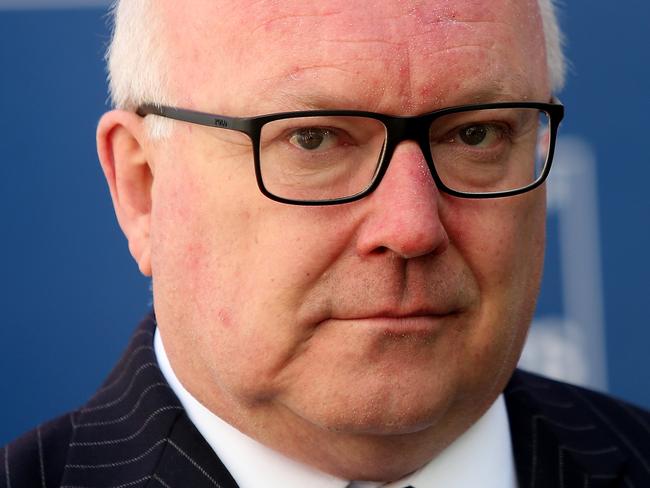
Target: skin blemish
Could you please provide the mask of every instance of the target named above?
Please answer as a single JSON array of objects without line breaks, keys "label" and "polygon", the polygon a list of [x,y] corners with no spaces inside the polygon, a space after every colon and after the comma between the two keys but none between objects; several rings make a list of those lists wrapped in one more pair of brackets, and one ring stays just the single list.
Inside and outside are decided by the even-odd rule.
[{"label": "skin blemish", "polygon": [[425,85],[421,87],[419,91],[419,95],[422,97],[428,97],[431,93],[431,87],[427,85]]},{"label": "skin blemish", "polygon": [[289,73],[288,78],[293,81],[296,81],[302,78],[302,72],[303,70],[299,67],[294,67]]},{"label": "skin blemish", "polygon": [[232,317],[229,311],[225,308],[219,308],[217,312],[217,316],[218,320],[222,323],[223,326],[228,327],[232,326]]}]

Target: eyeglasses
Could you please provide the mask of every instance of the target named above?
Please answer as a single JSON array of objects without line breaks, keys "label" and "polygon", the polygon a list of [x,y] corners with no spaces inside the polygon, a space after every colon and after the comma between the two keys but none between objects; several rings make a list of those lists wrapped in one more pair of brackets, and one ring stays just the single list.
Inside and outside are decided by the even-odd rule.
[{"label": "eyeglasses", "polygon": [[146,103],[137,109],[139,116],[154,115],[246,134],[251,141],[257,182],[262,193],[275,201],[301,205],[330,205],[350,202],[363,198],[376,189],[385,173],[398,144],[409,139],[419,145],[438,189],[451,195],[468,198],[492,198],[516,195],[532,190],[544,182],[550,170],[558,126],[564,115],[564,107],[554,99],[552,103],[524,102],[506,102],[458,106],[411,117],[391,116],[370,112],[346,110],[324,110],[289,112],[251,117],[230,117]]}]

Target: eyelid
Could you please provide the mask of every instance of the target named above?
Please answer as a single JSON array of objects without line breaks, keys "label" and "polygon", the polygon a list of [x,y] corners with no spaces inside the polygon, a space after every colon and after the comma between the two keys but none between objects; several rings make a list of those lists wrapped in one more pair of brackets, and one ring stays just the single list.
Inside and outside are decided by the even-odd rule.
[{"label": "eyelid", "polygon": [[513,117],[495,117],[495,113],[483,113],[479,114],[475,112],[470,113],[461,113],[443,117],[433,122],[429,131],[429,137],[430,141],[447,141],[452,138],[455,138],[460,131],[466,128],[474,126],[482,126],[501,127],[505,129],[503,132],[510,136],[513,132],[513,125],[512,121]]},{"label": "eyelid", "polygon": [[309,132],[318,134],[323,135],[324,139],[332,137],[338,137],[340,132],[336,130],[329,127],[317,127],[306,126],[286,130],[283,134],[286,134],[286,139],[290,140],[294,137],[298,136],[302,132]]},{"label": "eyelid", "polygon": [[314,126],[307,126],[303,127],[290,128],[284,131],[280,134],[280,138],[290,139],[298,134],[303,131],[309,131],[317,133],[323,134],[324,137],[334,137],[338,138],[345,134],[343,132],[335,128],[330,127]]}]

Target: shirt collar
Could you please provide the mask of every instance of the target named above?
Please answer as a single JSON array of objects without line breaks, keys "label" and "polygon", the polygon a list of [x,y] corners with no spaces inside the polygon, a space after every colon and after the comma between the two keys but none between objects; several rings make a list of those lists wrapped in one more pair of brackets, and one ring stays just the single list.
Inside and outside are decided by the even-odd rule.
[{"label": "shirt collar", "polygon": [[352,482],[340,479],[293,460],[265,446],[237,430],[206,408],[186,390],[175,375],[165,351],[159,329],[155,329],[154,348],[159,366],[165,378],[185,409],[189,418],[217,455],[241,488],[257,488],[280,485],[284,488],[374,488],[400,488],[410,485],[416,488],[481,486],[485,488],[516,488],[516,478],[505,403],[502,394],[480,419],[441,453],[421,469],[399,481],[386,484],[374,482]]}]

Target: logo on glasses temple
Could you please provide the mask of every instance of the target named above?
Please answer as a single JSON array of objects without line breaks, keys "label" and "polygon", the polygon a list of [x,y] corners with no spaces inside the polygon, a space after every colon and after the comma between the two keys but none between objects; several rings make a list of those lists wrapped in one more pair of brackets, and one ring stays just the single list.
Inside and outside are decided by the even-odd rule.
[{"label": "logo on glasses temple", "polygon": [[215,118],[214,121],[214,125],[218,127],[225,128],[229,127],[228,126],[228,122],[226,120]]}]

